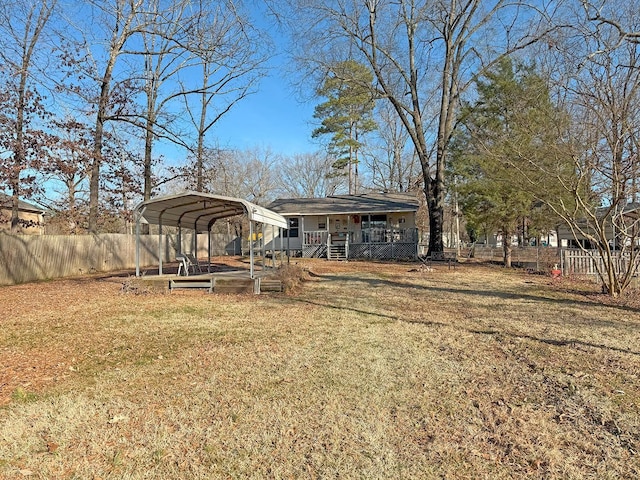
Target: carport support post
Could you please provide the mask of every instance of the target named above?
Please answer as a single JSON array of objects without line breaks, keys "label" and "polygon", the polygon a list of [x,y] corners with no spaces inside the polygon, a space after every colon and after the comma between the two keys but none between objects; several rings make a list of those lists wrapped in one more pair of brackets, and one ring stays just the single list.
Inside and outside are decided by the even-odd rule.
[{"label": "carport support post", "polygon": [[271,225],[271,235],[272,235],[271,239],[272,249],[271,248],[272,254],[272,263],[274,270],[276,267],[276,259],[275,238],[275,229],[274,225]]},{"label": "carport support post", "polygon": [[262,271],[266,271],[266,255],[265,257],[266,249],[265,242],[266,238],[265,233],[265,224],[261,224],[262,237],[260,243],[261,247],[262,263]]},{"label": "carport support post", "polygon": [[211,271],[211,243],[211,227],[210,225],[207,231],[208,233],[207,237],[208,241],[207,256],[208,254],[207,265],[207,270],[209,274]]},{"label": "carport support post", "polygon": [[160,216],[158,226],[158,251],[159,271],[159,275],[162,275],[163,271],[163,255],[162,234],[163,230],[162,223],[162,219],[160,214]]},{"label": "carport support post", "polygon": [[253,234],[254,231],[253,226],[253,221],[249,219],[249,236],[250,258],[250,276],[253,280],[254,276],[254,257]]},{"label": "carport support post", "polygon": [[135,255],[136,273],[136,277],[140,277],[140,220],[143,212],[137,212],[136,225],[136,236]]},{"label": "carport support post", "polygon": [[194,256],[195,257],[197,262],[198,256],[198,235],[197,226],[198,225],[194,224],[193,237],[192,246],[193,250],[192,251]]}]

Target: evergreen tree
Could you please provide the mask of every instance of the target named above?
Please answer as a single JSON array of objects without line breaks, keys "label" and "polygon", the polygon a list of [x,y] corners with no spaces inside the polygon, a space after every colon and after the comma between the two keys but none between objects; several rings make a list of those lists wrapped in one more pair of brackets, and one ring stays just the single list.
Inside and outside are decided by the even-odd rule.
[{"label": "evergreen tree", "polygon": [[461,111],[459,132],[456,137],[451,171],[463,180],[459,190],[461,205],[469,226],[477,232],[500,232],[503,240],[504,262],[506,266],[511,266],[511,239],[521,227],[522,237],[527,238],[525,226],[529,223],[538,233],[554,227],[557,222],[556,218],[541,211],[544,207],[540,196],[560,195],[559,190],[542,178],[535,188],[526,182],[522,173],[533,171],[533,165],[544,161],[547,152],[561,143],[558,125],[563,123],[562,116],[552,103],[547,85],[532,67],[516,64],[509,58],[505,58],[476,83],[478,99],[472,104],[466,105]]},{"label": "evergreen tree", "polygon": [[362,138],[366,133],[375,130],[377,126],[372,117],[375,101],[372,88],[373,74],[364,65],[352,60],[336,63],[332,67],[321,88],[317,91],[318,95],[326,97],[327,101],[316,106],[314,117],[321,120],[321,126],[315,129],[312,134],[313,138],[323,135],[330,135],[329,153],[335,156],[336,160],[333,165],[334,170],[342,172],[346,169],[349,182],[349,194],[357,194],[358,184],[358,152],[363,145]]}]

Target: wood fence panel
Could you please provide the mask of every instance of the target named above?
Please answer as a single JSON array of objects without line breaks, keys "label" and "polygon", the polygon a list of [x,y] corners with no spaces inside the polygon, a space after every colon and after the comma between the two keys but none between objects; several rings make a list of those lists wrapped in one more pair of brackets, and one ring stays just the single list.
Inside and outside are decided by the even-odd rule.
[{"label": "wood fence panel", "polygon": [[[563,249],[561,254],[562,258],[562,271],[563,275],[583,275],[596,276],[598,271],[598,266],[604,273],[604,261],[597,250],[589,251],[586,252],[580,249]],[[617,273],[624,272],[633,266],[630,265],[630,254],[627,252],[624,256],[617,252],[613,256],[614,268]],[[640,262],[640,257],[636,257],[635,262],[635,274],[637,275]]]},{"label": "wood fence panel", "polygon": [[[135,236],[122,234],[81,235],[75,236],[53,235],[22,235],[0,232],[0,285],[9,285],[41,280],[80,275],[95,272],[105,272],[135,268],[135,255],[136,241]],[[145,267],[158,265],[159,242],[161,242],[163,262],[174,262],[177,251],[177,240],[174,235],[149,235],[140,237],[140,266]],[[233,254],[233,248],[229,253],[229,246],[238,242],[234,236],[223,234],[211,234],[212,256]],[[205,258],[208,254],[207,243],[207,234],[198,236],[198,255]]]}]

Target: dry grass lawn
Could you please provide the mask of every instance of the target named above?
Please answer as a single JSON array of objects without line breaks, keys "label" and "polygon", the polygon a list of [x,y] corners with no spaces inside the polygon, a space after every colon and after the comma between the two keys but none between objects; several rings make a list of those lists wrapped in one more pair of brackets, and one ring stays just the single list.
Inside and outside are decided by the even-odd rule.
[{"label": "dry grass lawn", "polygon": [[433,272],[413,271],[415,264],[299,262],[312,272],[302,289],[293,294],[230,296],[192,292],[137,295],[122,292],[122,279],[86,278],[0,288],[0,478],[11,479],[359,478],[374,479],[448,478],[636,478],[640,476],[640,306],[631,299],[617,303],[605,302],[589,285],[487,266],[461,265],[455,270],[437,266]]}]

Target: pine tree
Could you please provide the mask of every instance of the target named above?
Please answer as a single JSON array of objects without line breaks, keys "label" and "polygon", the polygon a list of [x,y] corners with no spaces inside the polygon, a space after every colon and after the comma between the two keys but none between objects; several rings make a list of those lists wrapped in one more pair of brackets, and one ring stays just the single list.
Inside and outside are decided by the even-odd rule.
[{"label": "pine tree", "polygon": [[317,91],[318,95],[326,97],[327,101],[316,106],[314,117],[321,120],[321,126],[315,129],[312,134],[313,138],[323,135],[332,135],[328,147],[329,153],[337,157],[332,168],[338,172],[342,172],[346,169],[349,182],[349,194],[357,194],[358,184],[358,153],[363,145],[362,139],[365,134],[376,129],[377,125],[372,117],[375,101],[371,85],[373,81],[373,75],[364,65],[352,60],[336,63],[332,67],[321,88]]}]

